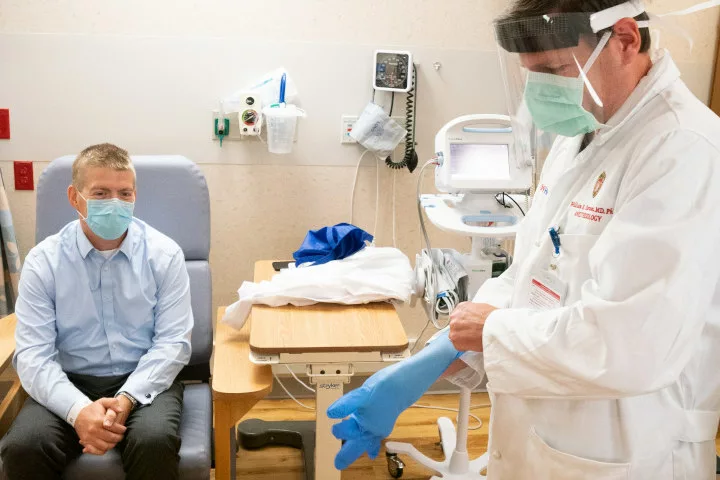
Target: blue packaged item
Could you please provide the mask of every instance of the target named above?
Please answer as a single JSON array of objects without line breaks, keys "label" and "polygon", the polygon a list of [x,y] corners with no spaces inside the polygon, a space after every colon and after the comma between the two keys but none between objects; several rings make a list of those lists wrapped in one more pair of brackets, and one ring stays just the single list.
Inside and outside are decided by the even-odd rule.
[{"label": "blue packaged item", "polygon": [[326,227],[308,232],[301,246],[293,255],[297,266],[307,263],[318,265],[324,264],[334,260],[340,260],[348,257],[361,250],[366,246],[366,242],[373,242],[373,236],[358,227],[346,223],[342,223],[331,227]]}]

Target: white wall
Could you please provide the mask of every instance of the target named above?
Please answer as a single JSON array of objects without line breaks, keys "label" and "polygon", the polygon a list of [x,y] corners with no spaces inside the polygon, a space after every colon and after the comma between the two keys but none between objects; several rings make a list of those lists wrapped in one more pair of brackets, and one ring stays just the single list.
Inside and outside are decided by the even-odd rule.
[{"label": "white wall", "polygon": [[[307,229],[348,220],[349,194],[355,168],[349,165],[357,151],[333,143],[331,154],[343,159],[335,165],[315,166],[306,160],[282,162],[265,157],[251,161],[241,160],[250,154],[234,146],[212,158],[206,154],[216,148],[205,134],[175,150],[171,139],[127,134],[134,122],[133,109],[124,104],[122,120],[129,129],[115,128],[100,139],[75,128],[71,138],[53,133],[58,128],[73,130],[72,126],[97,124],[102,118],[90,118],[67,106],[65,95],[60,94],[43,101],[41,106],[33,102],[33,89],[42,97],[42,87],[56,78],[32,78],[28,65],[46,64],[34,57],[23,62],[20,51],[12,67],[0,64],[0,78],[28,78],[22,98],[0,90],[0,108],[11,106],[14,140],[0,142],[0,167],[8,188],[21,252],[26,253],[33,244],[35,192],[14,192],[11,160],[35,160],[36,177],[49,160],[97,140],[108,140],[144,150],[161,149],[166,153],[179,153],[201,162],[212,196],[212,255],[215,306],[232,302],[240,282],[251,278],[254,260],[287,257],[299,245]],[[94,42],[176,41],[180,45],[221,37],[238,48],[238,59],[248,37],[254,46],[263,42],[312,49],[325,45],[333,52],[341,52],[344,44],[357,55],[375,45],[396,46],[453,58],[466,51],[471,59],[495,49],[489,22],[507,4],[507,0],[265,0],[257,2],[234,0],[126,0],[121,2],[106,0],[0,0],[0,45],[28,38],[28,34],[50,34],[59,41],[79,42],[87,49]],[[677,21],[695,36],[695,50],[691,56],[681,41],[665,32],[662,43],[670,45],[692,90],[705,102],[709,98],[717,34],[717,10]],[[448,118],[438,118],[454,112],[465,113],[458,101],[458,86],[473,80],[476,69],[485,69],[489,78],[498,78],[493,66],[473,65],[465,72],[450,59],[442,72],[448,82],[428,81],[429,88],[421,92],[420,126],[421,159],[431,155],[433,131]],[[414,195],[417,174],[400,173],[397,177],[398,245],[412,258],[421,247]],[[79,98],[95,92],[73,90],[73,77],[79,86],[85,77],[114,69],[112,54],[85,63],[78,52],[69,71],[62,73],[68,97]],[[371,230],[374,222],[374,169],[364,168],[361,173],[356,208],[358,224]],[[382,197],[378,238],[384,244],[391,243],[391,172],[384,168],[380,171]],[[497,96],[479,86],[462,93],[474,110],[496,107]],[[202,100],[213,106],[218,94],[227,94],[252,74],[238,69],[238,78],[225,79]],[[411,338],[424,323],[424,314],[404,308],[401,314]],[[338,137],[336,112],[326,110],[325,131],[313,131],[313,135]],[[691,5],[694,1],[660,0],[649,3],[657,13]],[[465,247],[466,241],[452,238],[432,230],[436,245]],[[356,93],[353,86],[353,102],[347,108],[360,108],[367,92]],[[145,97],[137,112],[152,111],[152,98]],[[319,140],[302,131],[299,145]],[[423,64],[424,75],[433,75],[427,63],[432,63],[428,53]],[[231,54],[217,60],[218,71],[223,62],[237,62]],[[130,86],[117,92],[119,98],[134,94]],[[318,96],[313,86],[304,88],[307,96]],[[301,79],[313,76],[305,70],[296,72]],[[184,97],[178,92],[177,105],[183,105]]]}]

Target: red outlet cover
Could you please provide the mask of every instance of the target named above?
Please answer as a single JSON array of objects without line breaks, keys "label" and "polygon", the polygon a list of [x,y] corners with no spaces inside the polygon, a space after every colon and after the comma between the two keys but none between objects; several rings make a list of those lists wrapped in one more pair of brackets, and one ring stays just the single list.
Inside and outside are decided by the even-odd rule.
[{"label": "red outlet cover", "polygon": [[33,169],[33,163],[29,161],[15,161],[14,164],[15,190],[34,190]]},{"label": "red outlet cover", "polygon": [[10,139],[10,120],[9,109],[0,109],[0,139]]}]

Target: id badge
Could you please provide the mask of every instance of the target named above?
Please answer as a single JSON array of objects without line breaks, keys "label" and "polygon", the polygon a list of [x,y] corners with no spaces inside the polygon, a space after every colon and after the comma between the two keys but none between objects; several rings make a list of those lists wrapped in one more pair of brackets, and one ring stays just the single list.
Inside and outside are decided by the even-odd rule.
[{"label": "id badge", "polygon": [[532,308],[539,310],[548,310],[558,308],[564,306],[567,290],[567,284],[560,279],[557,274],[551,271],[536,271],[530,276],[529,303]]}]

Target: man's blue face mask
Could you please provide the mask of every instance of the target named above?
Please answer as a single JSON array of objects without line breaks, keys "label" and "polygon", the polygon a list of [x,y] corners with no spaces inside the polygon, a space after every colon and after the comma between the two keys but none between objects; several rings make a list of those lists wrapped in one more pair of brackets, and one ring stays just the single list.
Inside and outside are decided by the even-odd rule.
[{"label": "man's blue face mask", "polygon": [[126,202],[116,198],[110,199],[87,199],[78,192],[78,195],[86,201],[87,207],[87,217],[81,216],[93,233],[106,240],[115,240],[119,238],[126,232],[133,217],[134,203]]}]

